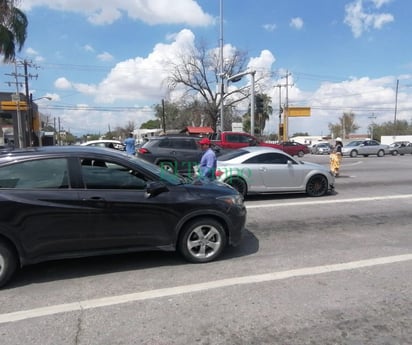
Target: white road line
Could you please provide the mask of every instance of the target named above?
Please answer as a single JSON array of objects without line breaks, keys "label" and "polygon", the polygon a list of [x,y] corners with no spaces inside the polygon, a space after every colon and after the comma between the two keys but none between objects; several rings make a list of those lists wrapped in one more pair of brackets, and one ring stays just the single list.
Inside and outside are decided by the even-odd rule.
[{"label": "white road line", "polygon": [[336,203],[349,203],[369,201],[391,200],[408,199],[412,198],[412,194],[406,194],[404,195],[392,195],[384,196],[366,197],[346,199],[329,199],[329,198],[322,200],[305,201],[297,202],[277,203],[253,205],[246,205],[246,209],[263,208],[280,207],[302,205],[314,205]]},{"label": "white road line", "polygon": [[72,312],[127,303],[190,293],[238,285],[259,283],[320,274],[350,270],[381,265],[398,263],[412,260],[412,254],[404,254],[395,256],[383,257],[337,264],[310,267],[270,273],[240,277],[230,278],[209,282],[153,290],[122,295],[95,299],[57,305],[1,314],[0,315],[0,324],[19,321],[34,318],[53,315],[66,312]]}]

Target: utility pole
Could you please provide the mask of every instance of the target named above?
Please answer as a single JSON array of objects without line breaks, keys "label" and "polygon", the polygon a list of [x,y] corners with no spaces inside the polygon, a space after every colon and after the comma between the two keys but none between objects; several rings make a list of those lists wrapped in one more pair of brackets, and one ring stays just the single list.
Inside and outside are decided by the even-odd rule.
[{"label": "utility pole", "polygon": [[25,90],[27,106],[27,114],[25,124],[26,122],[26,130],[28,134],[28,145],[26,146],[33,146],[34,133],[33,124],[33,106],[32,95],[29,91],[29,84],[28,79],[31,78],[35,77],[37,79],[38,75],[33,75],[28,73],[28,66],[33,67],[32,63],[27,61],[28,60],[24,60],[23,63],[24,68]]},{"label": "utility pole", "polygon": [[278,117],[279,115],[278,122],[278,142],[283,141],[283,129],[281,117],[283,110],[281,103],[281,88],[285,86],[286,85],[278,84],[274,87],[278,87],[279,89],[279,106]]},{"label": "utility pole", "polygon": [[[12,98],[16,103],[16,109],[17,131],[17,135],[18,147],[21,148],[32,145],[32,133],[33,129],[32,112],[32,99],[29,93],[29,86],[28,79],[30,78],[37,77],[37,75],[32,75],[28,73],[28,67],[33,67],[31,63],[25,60],[23,61],[14,61],[14,72],[6,75],[11,76],[15,79],[12,83],[11,81],[5,82],[9,85],[14,84],[16,88],[16,95]],[[21,103],[20,90],[19,86],[23,87],[23,83],[19,79],[24,77],[25,91],[25,98],[26,104],[25,111],[25,115],[23,118]],[[20,67],[23,66],[24,70],[24,74],[18,73],[18,67]]]},{"label": "utility pole", "polygon": [[23,130],[22,131],[23,126],[21,113],[20,108],[20,94],[18,77],[17,70],[17,64],[15,60],[14,64],[15,70],[14,74],[15,78],[16,92],[16,108],[17,118],[18,138],[18,147],[20,148],[24,148]]},{"label": "utility pole", "polygon": [[397,108],[398,94],[399,80],[397,80],[396,84],[396,88],[395,103],[394,120],[394,135],[398,134],[397,133]]},{"label": "utility pole", "polygon": [[18,79],[24,75],[18,73],[17,65],[17,61],[14,61],[14,72],[8,74],[4,74],[14,78],[14,81],[8,81],[6,82],[9,86],[14,85],[16,89],[16,93],[12,95],[12,101],[16,103],[16,117],[12,120],[16,120],[17,124],[17,131],[16,128],[16,124],[14,124],[14,141],[17,148],[23,148],[24,146],[23,125],[24,127],[21,111],[21,100],[20,87],[23,87],[23,83]]},{"label": "utility pole", "polygon": [[376,117],[373,112],[368,118],[371,119],[371,137],[372,141],[374,139],[373,135],[374,129],[374,124],[373,120],[377,118]]},{"label": "utility pole", "polygon": [[[286,88],[285,101],[285,106],[283,111],[282,111],[281,110],[281,103],[279,103],[279,108],[280,106],[279,113],[279,120],[280,124],[279,125],[279,129],[282,128],[282,138],[283,136],[282,141],[287,141],[289,136],[288,133],[288,123],[289,105],[288,90],[289,86],[293,86],[295,84],[289,84],[289,76],[292,74],[287,71],[285,76],[281,78],[286,78],[286,83],[284,84],[279,84],[275,87],[279,87],[279,92],[281,92],[281,87],[285,87]],[[283,112],[284,116],[283,128],[281,125],[281,113]],[[281,102],[280,99],[279,102]]]}]

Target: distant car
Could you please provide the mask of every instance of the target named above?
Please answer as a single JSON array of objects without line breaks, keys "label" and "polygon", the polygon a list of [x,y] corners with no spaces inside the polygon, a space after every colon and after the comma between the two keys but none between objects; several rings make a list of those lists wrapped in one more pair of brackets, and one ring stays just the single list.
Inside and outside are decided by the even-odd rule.
[{"label": "distant car", "polygon": [[[194,166],[199,164],[203,152],[198,142],[201,138],[199,137],[183,135],[185,136],[166,136],[152,137],[137,150],[137,156],[159,166],[163,169],[173,173],[180,173],[186,175],[192,175]],[[218,146],[212,143],[212,148],[218,157],[224,150]]]},{"label": "distant car", "polygon": [[125,149],[125,145],[120,141],[118,140],[114,140],[104,139],[102,140],[94,140],[86,142],[81,144],[82,146],[86,146],[103,147],[115,149],[122,151],[126,150]]},{"label": "distant car", "polygon": [[310,154],[310,150],[308,146],[294,141],[287,141],[277,144],[279,148],[288,154],[292,156],[295,156],[302,157],[306,154]]},{"label": "distant car", "polygon": [[281,143],[273,143],[260,140],[256,137],[244,132],[231,132],[225,131],[211,134],[209,137],[213,143],[225,149],[236,149],[251,146],[261,146],[274,148],[282,150],[292,156],[297,156],[302,157],[306,154],[310,152],[309,148],[305,145],[293,141],[289,141]]},{"label": "distant car", "polygon": [[408,154],[412,154],[412,143],[405,141],[401,141],[403,142],[396,142],[389,145],[389,150],[391,154],[395,156],[399,154],[400,155]]},{"label": "distant car", "polygon": [[310,196],[316,197],[324,195],[333,190],[335,180],[328,168],[318,164],[296,160],[291,156],[281,150],[271,148],[255,146],[257,147],[247,147],[233,151],[218,157],[216,176],[218,180],[227,183],[237,190],[244,196],[257,193],[306,193]]},{"label": "distant car", "polygon": [[128,252],[153,250],[178,251],[188,262],[203,263],[216,259],[227,245],[236,245],[240,242],[246,219],[246,209],[241,195],[234,189],[217,181],[205,182],[193,180],[169,173],[150,163],[130,155],[110,149],[78,146],[48,146],[15,150],[0,157],[0,286],[5,285],[18,267],[49,260]]},{"label": "distant car", "polygon": [[362,155],[367,158],[369,155],[377,155],[378,157],[382,157],[386,154],[390,154],[389,145],[382,144],[378,141],[374,140],[355,140],[350,142],[342,147],[342,155],[344,156],[357,157],[358,155]]},{"label": "distant car", "polygon": [[332,152],[333,148],[331,144],[327,143],[316,143],[318,144],[314,144],[311,148],[311,153],[314,154],[329,154]]}]

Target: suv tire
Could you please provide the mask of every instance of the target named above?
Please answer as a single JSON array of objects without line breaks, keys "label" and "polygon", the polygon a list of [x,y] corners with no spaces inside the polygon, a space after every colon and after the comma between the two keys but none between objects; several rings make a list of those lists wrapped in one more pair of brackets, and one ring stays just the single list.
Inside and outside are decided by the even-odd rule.
[{"label": "suv tire", "polygon": [[16,270],[17,268],[17,261],[16,256],[14,252],[9,245],[4,242],[0,240],[0,287],[4,286],[10,279]]},{"label": "suv tire", "polygon": [[209,217],[205,217],[189,222],[182,231],[179,241],[178,246],[180,252],[189,262],[198,263],[203,263],[212,261],[220,255],[226,245],[226,234],[221,224],[217,221]]}]

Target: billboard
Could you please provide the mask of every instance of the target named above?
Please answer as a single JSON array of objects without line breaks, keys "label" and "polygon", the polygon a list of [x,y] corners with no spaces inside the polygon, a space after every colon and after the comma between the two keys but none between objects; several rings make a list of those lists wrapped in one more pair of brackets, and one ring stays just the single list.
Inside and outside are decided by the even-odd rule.
[{"label": "billboard", "polygon": [[[1,110],[6,111],[14,110],[15,112],[17,109],[17,101],[2,101],[0,102]],[[19,108],[19,110],[26,110],[28,109],[27,104],[25,101],[20,101],[18,102]]]},{"label": "billboard", "polygon": [[288,107],[290,108],[286,108],[286,113],[288,117],[307,117],[311,116],[311,108],[309,107]]}]

